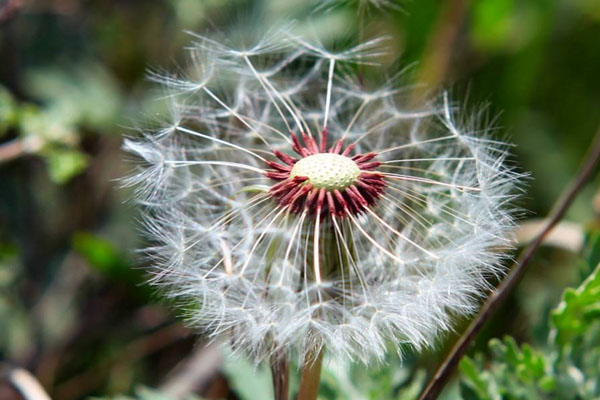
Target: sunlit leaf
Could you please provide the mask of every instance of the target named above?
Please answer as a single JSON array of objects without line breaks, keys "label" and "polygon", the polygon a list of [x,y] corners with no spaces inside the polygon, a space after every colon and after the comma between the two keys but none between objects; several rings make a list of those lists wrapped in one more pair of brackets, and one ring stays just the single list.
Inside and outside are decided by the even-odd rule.
[{"label": "sunlit leaf", "polygon": [[64,149],[52,149],[45,154],[45,157],[48,164],[48,169],[50,177],[55,183],[64,183],[80,173],[85,169],[89,161],[88,156],[76,150]]},{"label": "sunlit leaf", "polygon": [[554,342],[561,347],[570,346],[577,337],[584,334],[593,321],[598,321],[600,314],[600,266],[598,266],[592,275],[591,275],[576,289],[567,289],[563,295],[563,299],[557,308],[553,311],[552,316],[553,329],[552,336]]},{"label": "sunlit leaf", "polygon": [[273,392],[270,372],[266,366],[262,365],[257,367],[251,364],[247,359],[227,357],[223,367],[223,372],[226,376],[231,386],[237,395],[242,400],[265,399],[273,399]]},{"label": "sunlit leaf", "polygon": [[0,86],[0,137],[11,127],[16,123],[16,119],[17,115],[16,106],[15,102],[12,96],[8,90],[2,86]]}]

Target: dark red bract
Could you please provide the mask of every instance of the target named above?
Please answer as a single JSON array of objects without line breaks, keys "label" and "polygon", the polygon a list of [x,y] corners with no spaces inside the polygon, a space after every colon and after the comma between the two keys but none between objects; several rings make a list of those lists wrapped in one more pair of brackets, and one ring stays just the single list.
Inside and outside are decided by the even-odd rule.
[{"label": "dark red bract", "polygon": [[[298,213],[305,210],[309,213],[322,216],[331,215],[343,218],[349,215],[358,215],[368,207],[373,205],[382,194],[386,186],[383,175],[375,170],[382,162],[372,160],[377,156],[375,152],[351,155],[356,145],[350,144],[344,150],[344,139],[339,139],[328,149],[326,148],[327,132],[323,131],[319,145],[312,136],[302,134],[302,143],[295,133],[291,133],[292,143],[291,149],[301,158],[293,157],[275,149],[273,153],[282,163],[271,161],[266,162],[271,169],[265,175],[271,179],[278,182],[271,187],[270,194],[281,206],[287,207],[292,211]],[[359,170],[358,176],[348,185],[342,188],[325,188],[314,184],[308,176],[292,175],[293,166],[303,159],[313,155],[327,153],[336,154],[346,157],[354,162]]]}]

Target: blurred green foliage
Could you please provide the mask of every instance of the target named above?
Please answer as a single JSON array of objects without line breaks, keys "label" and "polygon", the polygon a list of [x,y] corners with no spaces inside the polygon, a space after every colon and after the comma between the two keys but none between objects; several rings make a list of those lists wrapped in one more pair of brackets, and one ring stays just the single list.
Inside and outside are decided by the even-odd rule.
[{"label": "blurred green foliage", "polygon": [[16,124],[17,114],[17,108],[14,100],[10,92],[4,87],[0,86],[0,137],[8,131],[8,129]]},{"label": "blurred green foliage", "polygon": [[556,386],[556,380],[551,372],[549,362],[543,355],[525,343],[520,349],[518,345],[512,337],[507,337],[502,341],[496,338],[490,341],[489,346],[494,358],[493,366],[485,370],[483,357],[477,357],[477,361],[467,357],[461,360],[460,369],[463,382],[462,393],[464,399],[480,399],[493,400],[505,398],[516,399],[541,399],[551,395]]},{"label": "blurred green foliage", "polygon": [[562,302],[552,314],[553,333],[552,331],[553,342],[561,349],[565,351],[572,351],[572,347],[577,345],[577,340],[585,336],[586,332],[590,331],[593,324],[599,322],[600,318],[600,273],[598,268],[579,288],[575,289],[570,288],[565,291]]},{"label": "blurred green foliage", "polygon": [[[158,391],[148,388],[144,387],[140,387],[135,390],[135,395],[133,396],[118,395],[113,397],[93,397],[89,400],[173,400],[173,399],[162,394]],[[187,396],[184,400],[201,400],[201,398],[196,396]]]},{"label": "blurred green foliage", "polygon": [[273,399],[273,390],[271,382],[271,373],[266,365],[256,366],[247,360],[238,358],[233,358],[229,355],[222,368],[224,373],[228,378],[232,388],[241,400],[251,400],[256,398]]},{"label": "blurred green foliage", "polygon": [[19,297],[15,285],[18,279],[19,271],[16,267],[15,269],[17,252],[13,246],[2,245],[0,248],[0,292],[2,295],[0,297],[0,347],[5,351],[5,357],[10,358],[16,356],[26,349],[31,338],[30,322],[27,315],[27,309]]},{"label": "blurred green foliage", "polygon": [[106,240],[90,233],[82,232],[78,232],[73,236],[72,243],[74,251],[84,257],[90,267],[102,274],[108,278],[123,282],[132,285],[137,285],[142,283],[144,279],[141,273],[132,268],[127,260],[120,254],[113,244]]},{"label": "blurred green foliage", "polygon": [[79,65],[75,67],[50,67],[30,71],[25,76],[27,90],[39,104],[25,102],[19,103],[15,100],[7,89],[0,86],[0,133],[4,133],[12,129],[17,137],[23,144],[25,153],[37,153],[46,160],[50,179],[59,184],[64,183],[85,169],[90,159],[80,148],[81,135],[87,131],[105,131],[109,133],[115,129],[114,125],[120,111],[121,98],[113,78],[100,65]]}]

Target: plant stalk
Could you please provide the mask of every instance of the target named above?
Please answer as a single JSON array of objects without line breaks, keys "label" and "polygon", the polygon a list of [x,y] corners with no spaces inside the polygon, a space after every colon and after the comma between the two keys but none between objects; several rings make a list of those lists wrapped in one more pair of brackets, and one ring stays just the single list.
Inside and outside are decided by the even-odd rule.
[{"label": "plant stalk", "polygon": [[303,366],[299,391],[297,400],[316,400],[317,398],[321,372],[324,352],[324,348],[321,348],[316,355],[310,352],[307,356]]},{"label": "plant stalk", "polygon": [[425,48],[416,80],[417,83],[425,85],[423,88],[415,90],[411,99],[412,105],[417,106],[421,105],[427,94],[436,93],[439,87],[447,78],[451,66],[452,58],[455,52],[456,44],[469,9],[470,0],[449,0],[442,3],[440,14],[437,21],[432,29],[432,33]]},{"label": "plant stalk", "polygon": [[287,354],[281,351],[276,351],[271,358],[271,368],[274,391],[274,400],[288,400],[289,384],[289,360]]}]

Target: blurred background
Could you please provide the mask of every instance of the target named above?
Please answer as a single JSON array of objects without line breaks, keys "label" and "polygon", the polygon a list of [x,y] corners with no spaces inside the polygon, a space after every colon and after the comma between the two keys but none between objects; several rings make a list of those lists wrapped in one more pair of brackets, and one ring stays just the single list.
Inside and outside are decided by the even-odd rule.
[{"label": "blurred background", "polygon": [[[536,218],[543,218],[579,166],[600,123],[600,2],[596,0],[403,0],[341,1],[269,0],[0,0],[0,370],[0,400],[22,398],[5,377],[18,366],[31,372],[54,400],[96,398],[185,399],[192,395],[212,399],[267,399],[270,395],[270,374],[263,368],[255,370],[244,360],[231,360],[223,349],[204,345],[202,338],[187,330],[166,302],[145,285],[144,266],[135,253],[145,239],[139,234],[136,207],[126,201],[131,195],[116,182],[130,168],[120,148],[123,136],[157,109],[157,90],[145,79],[148,68],[170,70],[186,66],[185,46],[192,40],[187,31],[225,35],[288,19],[295,20],[294,30],[319,37],[326,44],[388,35],[389,54],[383,61],[390,73],[412,64],[408,78],[430,89],[449,88],[453,99],[475,110],[486,104],[498,138],[515,143],[513,164],[532,175],[520,204],[525,210],[519,246],[531,238]],[[482,371],[494,363],[476,361],[495,357],[487,341],[509,335],[517,343],[529,343],[542,353],[547,348],[551,325],[549,313],[557,305],[565,288],[579,285],[600,259],[599,200],[596,177],[581,193],[551,243],[539,251],[523,282],[483,331],[472,350],[473,367]],[[403,363],[393,354],[386,365],[370,367],[327,362],[321,389],[322,399],[413,399],[458,335],[449,333],[435,350],[422,354],[406,353]],[[493,379],[473,372],[463,363],[460,374],[443,394],[447,398],[487,398],[476,390],[478,379]],[[457,324],[457,333],[464,328],[466,320]]]}]

